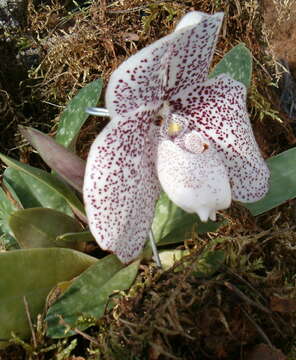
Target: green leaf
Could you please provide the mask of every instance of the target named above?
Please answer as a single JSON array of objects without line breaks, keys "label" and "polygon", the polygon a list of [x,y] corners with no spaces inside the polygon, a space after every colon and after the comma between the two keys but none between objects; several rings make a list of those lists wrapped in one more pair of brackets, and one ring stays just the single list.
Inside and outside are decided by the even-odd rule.
[{"label": "green leaf", "polygon": [[234,79],[244,84],[247,88],[251,85],[252,67],[252,56],[251,52],[247,49],[243,43],[241,43],[232,48],[222,59],[215,67],[211,73],[209,77],[213,78],[221,74],[228,74]]},{"label": "green leaf", "polygon": [[69,242],[93,242],[97,241],[95,239],[89,231],[82,231],[84,232],[66,233],[65,233],[59,236],[57,236],[56,241],[57,243],[62,242],[66,243]]},{"label": "green leaf", "polygon": [[20,210],[15,212],[10,216],[9,223],[10,227],[13,232],[16,239],[21,248],[29,248],[52,247],[58,246],[78,249],[81,247],[73,241],[69,242],[56,242],[56,237],[62,234],[70,232],[82,232],[82,227],[78,221],[67,215],[56,210],[45,208],[33,208],[31,209]]},{"label": "green leaf", "polygon": [[6,341],[10,339],[13,331],[19,338],[28,339],[31,333],[24,305],[24,296],[28,302],[30,315],[33,322],[36,320],[37,314],[42,313],[44,308],[46,298],[50,290],[59,282],[69,280],[77,276],[91,265],[96,263],[97,259],[71,249],[53,248],[54,249],[24,249],[0,253],[0,272],[1,276],[0,287],[0,347],[5,347]]},{"label": "green leaf", "polygon": [[249,209],[254,216],[264,213],[269,210],[283,203],[288,200],[296,197],[296,148],[293,148],[269,159],[267,161],[268,166],[271,172],[270,188],[266,196],[262,199],[254,203],[249,204],[245,203],[243,205]]},{"label": "green leaf", "polygon": [[99,79],[87,85],[79,91],[77,95],[70,101],[61,116],[56,136],[56,141],[60,144],[68,148],[73,151],[75,151],[75,145],[76,139],[79,133],[81,128],[89,115],[85,111],[86,107],[91,107],[96,106],[100,97],[101,92],[103,84],[102,80]]},{"label": "green leaf", "polygon": [[68,183],[81,193],[82,190],[85,168],[85,161],[84,161],[72,152],[56,142],[53,138],[35,129],[22,126],[19,126],[21,133],[31,144],[37,151],[47,165],[59,175]]},{"label": "green leaf", "polygon": [[162,193],[156,205],[155,214],[152,225],[152,229],[156,242],[158,246],[182,242],[190,236],[195,226],[198,233],[213,232],[217,230],[222,223],[223,222],[215,222],[209,221],[206,223],[201,222],[196,214],[191,214],[187,213],[175,205],[168,197],[165,193]]},{"label": "green leaf", "polygon": [[23,207],[23,206],[13,187],[6,181],[5,176],[5,171],[9,168],[6,168],[6,169],[2,175],[2,188],[6,190],[6,194],[8,194],[9,199],[15,204],[16,208],[22,209]]},{"label": "green leaf", "polygon": [[54,190],[50,189],[47,185],[40,181],[30,175],[28,175],[21,170],[18,170],[8,166],[4,172],[4,180],[5,184],[9,186],[8,190],[13,198],[20,203],[25,208],[43,207],[50,208],[60,211],[73,216],[73,212],[63,196]]},{"label": "green leaf", "polygon": [[82,330],[92,325],[96,319],[100,318],[104,314],[107,304],[109,309],[113,307],[114,303],[111,296],[114,292],[128,289],[134,281],[138,271],[139,261],[136,261],[126,267],[112,254],[102,259],[92,266],[71,283],[70,287],[66,291],[48,311],[46,319],[48,327],[47,335],[54,338],[58,338],[72,335],[75,333],[69,329],[78,328]]},{"label": "green leaf", "polygon": [[[85,219],[85,214],[83,205],[71,189],[65,184],[55,176],[46,172],[42,170],[20,162],[4,155],[0,153],[0,159],[8,166],[12,167],[17,170],[29,176],[38,181],[42,184],[46,186],[49,192],[50,193],[54,192],[62,197],[80,217]],[[36,188],[35,191],[39,188]]]},{"label": "green leaf", "polygon": [[6,194],[2,188],[0,188],[0,229],[2,233],[8,234],[12,235],[10,227],[8,223],[9,216],[15,211],[17,210],[17,208],[13,203],[13,202],[9,200]]},{"label": "green leaf", "polygon": [[225,261],[225,255],[224,251],[220,250],[209,251],[208,249],[208,251],[204,251],[198,259],[196,265],[196,270],[194,273],[195,276],[200,277],[208,277],[212,275],[216,272],[218,271]]}]

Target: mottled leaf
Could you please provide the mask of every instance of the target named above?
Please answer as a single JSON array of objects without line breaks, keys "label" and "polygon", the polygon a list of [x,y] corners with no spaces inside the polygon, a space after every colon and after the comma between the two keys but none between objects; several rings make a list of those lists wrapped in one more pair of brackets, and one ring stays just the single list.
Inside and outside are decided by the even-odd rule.
[{"label": "mottled leaf", "polygon": [[187,250],[164,250],[159,253],[159,255],[162,267],[165,271],[172,267],[175,263],[176,262],[182,259],[184,256],[189,255],[189,251]]},{"label": "mottled leaf", "polygon": [[219,270],[219,269],[225,261],[225,255],[224,251],[220,250],[205,250],[199,257],[197,260],[196,267],[195,276],[200,277],[208,277],[212,275],[217,271]]},{"label": "mottled leaf", "polygon": [[11,158],[7,157],[0,153],[0,158],[6,165],[11,167],[24,173],[25,174],[30,176],[44,185],[48,187],[49,191],[53,191],[60,195],[80,216],[81,218],[85,218],[84,209],[83,205],[71,189],[65,184],[55,176],[46,172],[42,170],[20,162]]},{"label": "mottled leaf", "polygon": [[85,167],[85,162],[71,151],[59,144],[51,137],[35,129],[21,126],[20,130],[22,134],[38,152],[47,165],[59,175],[68,183],[81,193],[82,191],[83,182]]},{"label": "mottled leaf", "polygon": [[65,198],[56,191],[36,178],[32,176],[27,174],[21,170],[19,170],[9,167],[4,171],[4,178],[5,184],[8,184],[10,186],[9,191],[11,195],[15,200],[20,202],[23,208],[29,208],[40,207],[51,208],[65,213],[73,217],[73,213]]},{"label": "mottled leaf", "polygon": [[3,232],[0,229],[0,243],[1,247],[5,249],[5,251],[16,250],[14,249],[19,249],[19,246],[15,238],[11,235],[9,233]]},{"label": "mottled leaf", "polygon": [[11,214],[9,221],[10,227],[17,241],[21,248],[30,248],[53,247],[57,246],[64,247],[68,247],[81,250],[81,243],[75,243],[75,241],[69,242],[61,241],[56,243],[56,239],[59,235],[70,232],[82,232],[82,227],[78,221],[67,215],[56,210],[45,208],[34,208],[30,209],[20,210]]},{"label": "mottled leaf", "polygon": [[47,335],[51,337],[58,338],[73,335],[74,331],[69,331],[67,325],[71,328],[85,329],[94,323],[88,319],[98,319],[103,315],[107,305],[109,309],[113,307],[114,303],[111,296],[114,292],[127,289],[131,286],[138,272],[139,261],[136,261],[126,267],[112,254],[102,259],[92,266],[72,282],[70,286],[58,300],[49,309],[46,319],[48,327]]},{"label": "mottled leaf", "polygon": [[296,148],[293,148],[269,159],[267,161],[268,166],[271,172],[270,184],[270,188],[267,194],[264,198],[257,202],[248,204],[244,203],[243,205],[249,209],[254,216],[264,213],[281,204],[288,200],[296,197]]},{"label": "mottled leaf", "polygon": [[101,92],[103,84],[102,80],[100,79],[94,81],[87,85],[79,91],[77,95],[70,101],[61,116],[56,136],[56,141],[60,144],[68,148],[73,151],[75,150],[75,145],[76,139],[79,133],[81,128],[89,115],[85,111],[86,108],[96,106],[100,97]]},{"label": "mottled leaf", "polygon": [[211,73],[209,77],[212,78],[217,76],[221,74],[227,74],[231,76],[235,80],[239,81],[244,84],[247,88],[251,85],[252,65],[252,56],[251,52],[247,49],[243,43],[241,43],[232,48],[222,59],[215,67]]},{"label": "mottled leaf", "polygon": [[35,323],[37,315],[43,311],[46,298],[50,290],[59,282],[69,280],[77,276],[91,265],[96,263],[97,259],[71,249],[53,248],[46,249],[24,249],[0,253],[0,272],[1,276],[0,287],[0,347],[7,345],[6,340],[10,339],[13,331],[20,338],[28,339],[31,333],[24,305],[24,297],[26,298],[29,308],[31,319]]},{"label": "mottled leaf", "polygon": [[13,203],[7,196],[3,189],[1,187],[0,190],[0,232],[12,235],[10,227],[8,223],[9,216],[15,211],[17,210],[17,208]]},{"label": "mottled leaf", "polygon": [[18,196],[15,191],[15,190],[6,180],[5,175],[5,171],[9,169],[7,167],[2,176],[2,187],[6,192],[10,201],[16,206],[16,208],[22,209],[23,207],[23,206]]}]

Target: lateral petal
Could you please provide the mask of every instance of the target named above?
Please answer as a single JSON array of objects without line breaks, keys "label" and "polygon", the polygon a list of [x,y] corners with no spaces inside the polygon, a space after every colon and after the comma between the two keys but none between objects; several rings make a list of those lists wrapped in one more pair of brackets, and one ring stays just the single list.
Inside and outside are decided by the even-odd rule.
[{"label": "lateral petal", "polygon": [[221,75],[216,78],[186,90],[179,94],[179,100],[172,99],[171,106],[185,117],[190,118],[190,124],[188,128],[197,130],[199,132],[214,145],[224,163],[228,173],[232,190],[233,199],[245,202],[254,202],[264,197],[268,190],[270,172],[261,154],[253,133],[246,107],[246,89],[244,85],[234,80],[227,75]]},{"label": "lateral petal", "polygon": [[159,184],[155,169],[156,145],[159,129],[150,125],[150,113],[135,113],[126,119],[111,121],[98,136],[92,146],[88,157],[84,183],[84,199],[90,230],[101,248],[114,252],[122,262],[127,263],[139,255],[147,238],[154,212],[155,202],[159,194]]}]

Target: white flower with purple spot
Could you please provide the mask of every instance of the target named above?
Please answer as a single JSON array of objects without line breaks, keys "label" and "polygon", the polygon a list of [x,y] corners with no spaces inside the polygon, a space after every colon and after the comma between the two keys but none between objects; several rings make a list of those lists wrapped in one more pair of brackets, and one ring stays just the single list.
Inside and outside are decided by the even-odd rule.
[{"label": "white flower with purple spot", "polygon": [[101,248],[114,252],[122,262],[129,262],[140,254],[146,240],[153,218],[155,203],[162,187],[173,202],[186,211],[197,213],[202,221],[215,220],[217,211],[228,208],[233,200],[253,202],[262,198],[268,190],[269,171],[261,155],[252,131],[246,108],[246,87],[225,74],[208,80],[208,72],[223,17],[222,13],[211,15],[198,12],[191,12],[182,18],[175,31],[140,51],[123,63],[112,75],[106,93],[106,105],[112,120],[98,136],[92,146],[88,157],[84,183],[84,199],[90,229]]}]

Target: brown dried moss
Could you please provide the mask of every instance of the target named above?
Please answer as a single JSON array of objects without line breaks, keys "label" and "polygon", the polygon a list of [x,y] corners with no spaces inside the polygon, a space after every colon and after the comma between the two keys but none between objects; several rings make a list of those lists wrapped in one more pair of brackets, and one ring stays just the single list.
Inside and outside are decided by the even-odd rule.
[{"label": "brown dried moss", "polygon": [[[296,270],[295,261],[295,248],[292,244],[296,242],[295,232],[289,231],[277,233],[264,232],[254,237],[225,238],[211,245],[212,250],[223,250],[226,255],[225,264],[211,277],[199,277],[197,270],[197,262],[199,254],[195,251],[189,256],[174,266],[172,270],[162,273],[150,273],[151,269],[143,267],[142,284],[137,283],[128,296],[119,300],[116,309],[100,323],[100,332],[97,339],[103,359],[202,359],[206,358],[221,359],[245,359],[250,349],[254,344],[265,343],[283,347],[287,353],[291,351],[294,334],[296,327],[294,274]],[[284,253],[287,261],[281,261]]]},{"label": "brown dried moss", "polygon": [[58,103],[65,103],[75,94],[77,90],[96,78],[101,77],[106,84],[110,75],[119,64],[132,54],[161,37],[172,31],[179,18],[187,12],[194,9],[207,12],[224,11],[225,15],[224,23],[214,59],[214,64],[237,43],[243,42],[251,49],[254,59],[254,67],[253,86],[250,93],[250,108],[258,141],[264,151],[265,157],[280,151],[279,145],[294,143],[294,137],[289,122],[280,122],[278,114],[270,103],[275,101],[270,90],[266,89],[266,85],[273,81],[276,70],[271,56],[267,51],[267,43],[262,27],[263,21],[261,5],[257,0],[244,1],[232,0],[206,1],[202,0],[182,1],[148,1],[132,0],[120,2],[102,1],[92,2],[89,6],[67,12],[64,6],[57,0],[53,0],[50,5],[35,7],[31,3],[30,10],[30,29],[32,33],[37,34],[35,46],[41,47],[44,57],[40,65],[30,74],[33,79],[40,80],[36,88],[39,97]]}]

